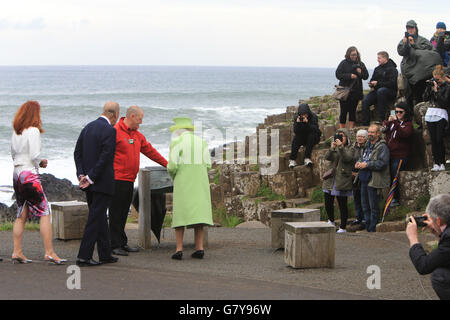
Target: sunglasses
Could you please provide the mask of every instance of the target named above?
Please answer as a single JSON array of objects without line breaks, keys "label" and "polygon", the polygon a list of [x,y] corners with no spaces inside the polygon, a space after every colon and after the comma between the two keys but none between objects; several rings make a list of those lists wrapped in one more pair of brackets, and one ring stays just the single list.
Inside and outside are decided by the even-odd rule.
[{"label": "sunglasses", "polygon": [[395,110],[396,115],[398,112],[398,114],[402,114],[406,111]]}]

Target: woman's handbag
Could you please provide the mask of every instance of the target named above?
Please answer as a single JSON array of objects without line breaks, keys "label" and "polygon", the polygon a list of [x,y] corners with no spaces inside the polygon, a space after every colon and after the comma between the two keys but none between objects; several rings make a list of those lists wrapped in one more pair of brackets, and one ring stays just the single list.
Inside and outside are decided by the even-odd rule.
[{"label": "woman's handbag", "polygon": [[332,98],[334,98],[341,101],[345,101],[347,100],[351,90],[356,81],[355,79],[352,84],[348,87],[341,86],[339,85],[335,85],[335,90],[333,94],[332,93]]},{"label": "woman's handbag", "polygon": [[325,180],[326,180],[334,176],[334,168],[330,168],[332,169],[327,170],[323,175],[322,179]]}]

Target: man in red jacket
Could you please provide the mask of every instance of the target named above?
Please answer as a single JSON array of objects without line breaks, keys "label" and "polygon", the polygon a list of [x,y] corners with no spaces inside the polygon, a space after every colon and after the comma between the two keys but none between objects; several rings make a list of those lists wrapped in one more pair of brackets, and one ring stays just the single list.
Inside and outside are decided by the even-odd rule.
[{"label": "man in red jacket", "polygon": [[128,256],[128,252],[138,252],[137,248],[128,247],[128,240],[125,231],[125,226],[133,194],[134,182],[139,171],[140,153],[142,153],[152,160],[167,168],[167,161],[146,139],[143,134],[138,131],[139,126],[142,122],[144,114],[143,110],[137,106],[132,106],[127,109],[126,117],[122,117],[115,126],[117,132],[116,139],[116,148],[114,160],[115,186],[115,191],[111,205],[109,209],[109,218],[111,242],[112,253],[116,255]]},{"label": "man in red jacket", "polygon": [[[398,169],[401,159],[402,161],[400,169],[404,168],[411,152],[411,143],[410,138],[413,132],[413,126],[411,121],[411,117],[408,105],[404,102],[401,102],[395,105],[395,115],[390,115],[387,121],[384,121],[383,126],[383,132],[385,133],[385,137],[390,153],[390,169],[391,181],[393,181]],[[391,206],[399,206],[399,189],[397,184],[394,194],[394,198],[391,203]]]}]

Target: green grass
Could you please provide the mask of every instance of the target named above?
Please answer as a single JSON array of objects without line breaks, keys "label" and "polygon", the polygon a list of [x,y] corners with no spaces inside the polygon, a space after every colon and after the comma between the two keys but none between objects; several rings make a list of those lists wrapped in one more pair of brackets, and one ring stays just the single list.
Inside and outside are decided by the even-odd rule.
[{"label": "green grass", "polygon": [[214,184],[219,185],[220,183],[220,173],[218,168],[214,169],[216,170],[215,175],[213,181]]},{"label": "green grass", "polygon": [[236,226],[241,223],[245,221],[239,217],[232,215],[228,215],[225,208],[221,207],[217,208],[213,208],[213,220],[216,222],[220,223],[223,227],[232,228],[236,227]]},{"label": "green grass", "polygon": [[[32,222],[30,223],[26,223],[25,226],[25,230],[32,231],[38,231],[40,230],[40,226],[39,223],[36,223]],[[11,231],[13,230],[14,222],[5,222],[0,224],[0,231]]]},{"label": "green grass", "polygon": [[284,196],[273,192],[268,185],[262,184],[257,192],[256,197],[262,197],[266,199],[268,201],[273,201],[277,200],[279,201],[286,200],[286,197]]},{"label": "green grass", "polygon": [[324,203],[324,195],[321,187],[316,187],[313,191],[311,197],[311,203]]}]

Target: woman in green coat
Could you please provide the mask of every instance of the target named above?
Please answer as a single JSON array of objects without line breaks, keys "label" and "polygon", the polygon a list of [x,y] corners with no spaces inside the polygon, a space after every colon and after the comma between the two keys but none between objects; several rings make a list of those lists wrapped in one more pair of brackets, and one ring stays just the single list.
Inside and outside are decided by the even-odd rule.
[{"label": "woman in green coat", "polygon": [[174,137],[171,141],[169,159],[167,170],[174,182],[173,199],[173,214],[172,227],[175,228],[176,240],[176,252],[171,258],[178,260],[182,260],[183,239],[185,227],[194,227],[196,251],[192,255],[192,257],[202,259],[204,255],[203,242],[204,233],[203,230],[203,225],[213,225],[209,180],[207,174],[211,167],[211,161],[208,147],[206,141],[193,134],[194,127],[190,118],[174,118],[175,125],[170,128]]}]

